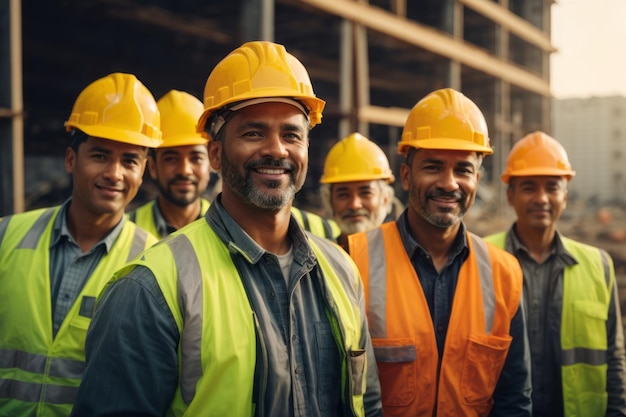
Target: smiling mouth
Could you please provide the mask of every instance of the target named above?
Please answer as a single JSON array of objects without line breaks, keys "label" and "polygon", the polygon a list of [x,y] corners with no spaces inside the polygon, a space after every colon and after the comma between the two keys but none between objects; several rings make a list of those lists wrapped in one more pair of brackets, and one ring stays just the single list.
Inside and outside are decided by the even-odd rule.
[{"label": "smiling mouth", "polygon": [[256,171],[257,172],[261,174],[272,175],[281,175],[286,173],[287,172],[285,169],[271,168],[257,168]]}]

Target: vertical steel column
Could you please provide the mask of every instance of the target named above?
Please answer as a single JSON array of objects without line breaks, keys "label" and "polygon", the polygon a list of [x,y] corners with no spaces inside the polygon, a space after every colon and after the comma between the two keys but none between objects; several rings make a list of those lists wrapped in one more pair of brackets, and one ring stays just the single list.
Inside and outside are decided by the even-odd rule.
[{"label": "vertical steel column", "polygon": [[275,5],[274,0],[244,0],[241,14],[240,25],[241,33],[244,41],[262,40],[274,42],[274,23]]},{"label": "vertical steel column", "polygon": [[23,119],[21,33],[21,0],[0,0],[0,164],[0,216],[24,211],[24,180]]}]

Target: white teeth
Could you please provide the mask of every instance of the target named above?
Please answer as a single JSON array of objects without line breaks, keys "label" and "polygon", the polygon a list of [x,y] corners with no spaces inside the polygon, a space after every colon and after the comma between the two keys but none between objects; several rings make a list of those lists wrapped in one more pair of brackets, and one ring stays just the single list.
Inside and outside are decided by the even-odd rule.
[{"label": "white teeth", "polygon": [[259,168],[257,171],[260,173],[264,174],[268,174],[277,175],[284,173],[284,170],[280,169],[275,169]]}]

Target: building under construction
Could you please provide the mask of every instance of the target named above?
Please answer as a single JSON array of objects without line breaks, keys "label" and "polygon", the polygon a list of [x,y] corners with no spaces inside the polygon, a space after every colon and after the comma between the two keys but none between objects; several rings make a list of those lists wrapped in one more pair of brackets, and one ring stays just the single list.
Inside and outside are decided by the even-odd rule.
[{"label": "building under construction", "polygon": [[[396,148],[407,113],[418,100],[434,89],[449,87],[462,91],[485,112],[495,153],[485,161],[484,182],[496,181],[513,140],[537,129],[551,132],[549,55],[555,50],[550,41],[551,0],[221,0],[72,0],[36,2],[0,0],[0,43],[0,216],[45,204],[43,200],[28,198],[28,186],[53,178],[52,167],[32,177],[44,164],[37,162],[42,158],[59,158],[61,175],[68,138],[63,125],[79,92],[94,80],[114,71],[134,73],[158,98],[171,89],[185,90],[201,98],[206,78],[215,64],[243,41],[258,39],[271,40],[285,45],[308,68],[316,94],[327,102],[322,124],[312,131],[309,176],[299,199],[305,200],[316,192],[325,154],[335,141],[356,130],[382,145],[396,170],[400,163]],[[56,196],[58,204],[69,195],[67,191]],[[54,187],[37,187],[55,195]]]}]

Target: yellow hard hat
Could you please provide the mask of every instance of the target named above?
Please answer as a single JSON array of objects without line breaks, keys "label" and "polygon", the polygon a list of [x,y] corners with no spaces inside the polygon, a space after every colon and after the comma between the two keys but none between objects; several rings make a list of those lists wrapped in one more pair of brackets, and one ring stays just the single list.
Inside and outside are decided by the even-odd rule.
[{"label": "yellow hard hat", "polygon": [[181,91],[175,90],[171,90],[157,101],[157,105],[159,109],[161,117],[161,129],[163,133],[163,142],[159,147],[189,146],[205,144],[209,141],[196,131],[196,124],[204,109],[202,102],[191,94]]},{"label": "yellow hard hat", "polygon": [[575,171],[573,171],[566,152],[564,148],[557,140],[542,132],[536,131],[525,136],[514,144],[508,156],[505,172],[501,176],[501,180],[506,184],[510,182],[510,177],[527,176],[561,176],[566,177],[568,181],[575,175]]},{"label": "yellow hard hat", "polygon": [[204,112],[198,122],[197,131],[206,135],[205,126],[210,117],[215,111],[237,102],[259,99],[268,99],[254,102],[275,101],[281,101],[285,98],[294,100],[303,104],[306,108],[311,128],[320,123],[325,102],[317,97],[314,93],[308,73],[302,63],[285,49],[283,45],[265,41],[255,41],[245,43],[233,51],[216,65],[206,81],[204,93]]},{"label": "yellow hard hat", "polygon": [[337,143],[332,147],[327,155],[325,162],[323,175],[320,181],[322,184],[329,183],[375,180],[380,179],[384,179],[389,183],[395,179],[390,168],[388,160],[384,152],[379,146],[369,139],[358,133],[353,133],[348,136]]},{"label": "yellow hard hat", "polygon": [[112,140],[147,147],[158,147],[162,141],[160,127],[160,114],[155,99],[148,89],[133,74],[119,73],[113,73],[91,83],[80,93],[75,102],[69,119],[64,124],[67,131],[78,129],[90,136]]},{"label": "yellow hard hat", "polygon": [[416,148],[473,151],[489,154],[493,153],[490,143],[486,121],[482,113],[475,103],[461,93],[451,88],[446,88],[432,92],[418,102],[410,112],[404,126],[401,139],[398,145],[398,150],[400,154],[406,155],[410,147]]}]

